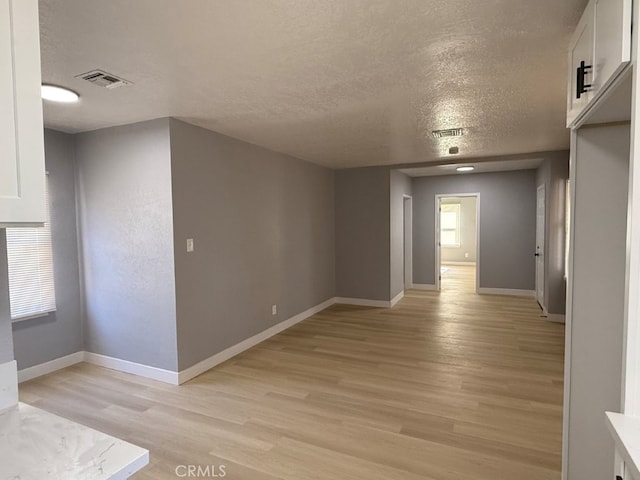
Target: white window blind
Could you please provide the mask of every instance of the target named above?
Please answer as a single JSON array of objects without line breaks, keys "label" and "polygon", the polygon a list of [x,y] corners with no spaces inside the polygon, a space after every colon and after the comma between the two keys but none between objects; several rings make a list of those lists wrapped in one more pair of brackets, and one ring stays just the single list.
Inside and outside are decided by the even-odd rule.
[{"label": "white window blind", "polygon": [[47,179],[45,190],[45,201],[46,219],[43,227],[32,228],[30,227],[6,228],[11,318],[17,320],[43,315],[56,309],[50,221],[50,205]]},{"label": "white window blind", "polygon": [[440,217],[441,239],[441,246],[448,247],[460,247],[460,204],[443,204],[441,207]]}]

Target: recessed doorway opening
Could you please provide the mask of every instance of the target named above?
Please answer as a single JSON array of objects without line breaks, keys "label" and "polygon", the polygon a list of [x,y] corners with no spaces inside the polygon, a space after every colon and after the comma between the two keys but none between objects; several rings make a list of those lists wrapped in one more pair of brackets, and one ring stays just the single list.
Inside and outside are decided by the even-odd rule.
[{"label": "recessed doorway opening", "polygon": [[479,282],[479,213],[480,203],[479,192],[469,194],[446,194],[436,195],[436,243],[436,290],[450,290],[462,293],[477,293]]}]

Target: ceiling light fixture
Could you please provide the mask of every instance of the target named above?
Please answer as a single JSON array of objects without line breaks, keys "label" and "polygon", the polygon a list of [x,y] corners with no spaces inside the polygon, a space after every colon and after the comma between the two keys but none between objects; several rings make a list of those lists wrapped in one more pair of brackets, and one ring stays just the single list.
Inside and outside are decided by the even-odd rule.
[{"label": "ceiling light fixture", "polygon": [[472,166],[462,166],[456,168],[456,171],[461,172],[469,172],[474,170],[476,168]]},{"label": "ceiling light fixture", "polygon": [[43,99],[55,102],[68,103],[74,103],[79,100],[79,96],[77,93],[65,88],[53,85],[43,84],[41,88],[41,95]]}]

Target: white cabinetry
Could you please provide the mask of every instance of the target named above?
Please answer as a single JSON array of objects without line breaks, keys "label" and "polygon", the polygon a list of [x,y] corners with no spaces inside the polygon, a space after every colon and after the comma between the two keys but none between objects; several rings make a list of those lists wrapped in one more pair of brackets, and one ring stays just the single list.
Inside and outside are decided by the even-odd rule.
[{"label": "white cabinetry", "polygon": [[603,92],[612,84],[631,59],[631,48],[632,0],[590,0],[572,38],[569,53],[569,62],[570,68],[567,105],[567,127],[575,127],[590,107],[594,105]]},{"label": "white cabinetry", "polygon": [[570,68],[567,105],[567,125],[569,126],[580,114],[584,110],[592,96],[591,88],[583,88],[585,84],[588,85],[592,76],[594,32],[595,24],[594,19],[595,9],[592,1],[587,6],[573,36],[569,52],[569,60]]},{"label": "white cabinetry", "polygon": [[40,63],[38,1],[34,0],[0,0],[0,226],[40,223],[44,221],[44,183],[45,179],[42,104],[40,93],[41,76]]}]

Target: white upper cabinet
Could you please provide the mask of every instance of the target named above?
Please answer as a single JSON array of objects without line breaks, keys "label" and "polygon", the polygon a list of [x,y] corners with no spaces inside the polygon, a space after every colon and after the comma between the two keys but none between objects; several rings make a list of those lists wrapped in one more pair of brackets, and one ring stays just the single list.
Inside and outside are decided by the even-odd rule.
[{"label": "white upper cabinet", "polygon": [[570,64],[567,107],[567,126],[572,128],[586,111],[608,88],[630,61],[631,51],[632,0],[591,0],[588,5],[577,27],[571,42],[569,52],[569,66]]},{"label": "white upper cabinet", "polygon": [[606,88],[611,82],[630,61],[631,57],[631,38],[632,0],[595,0],[595,22],[594,65],[593,89],[595,93]]},{"label": "white upper cabinet", "polygon": [[584,109],[592,98],[591,83],[593,76],[593,49],[595,34],[595,5],[592,0],[588,5],[582,16],[572,39],[569,52],[569,61],[570,69],[568,90],[567,113],[567,126],[569,126]]},{"label": "white upper cabinet", "polygon": [[0,226],[43,223],[45,217],[44,202],[44,186],[45,178],[42,103],[40,91],[41,80],[38,5],[37,0],[0,0]]}]

